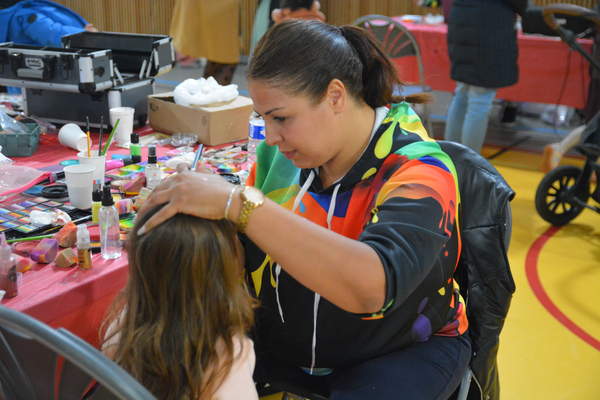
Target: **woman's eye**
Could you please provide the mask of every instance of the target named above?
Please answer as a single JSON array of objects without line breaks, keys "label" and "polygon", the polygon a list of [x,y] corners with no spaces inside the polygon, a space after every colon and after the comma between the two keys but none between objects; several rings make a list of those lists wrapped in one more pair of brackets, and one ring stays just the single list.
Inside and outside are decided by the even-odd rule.
[{"label": "woman's eye", "polygon": [[278,122],[284,122],[286,119],[286,117],[273,117],[274,120]]}]

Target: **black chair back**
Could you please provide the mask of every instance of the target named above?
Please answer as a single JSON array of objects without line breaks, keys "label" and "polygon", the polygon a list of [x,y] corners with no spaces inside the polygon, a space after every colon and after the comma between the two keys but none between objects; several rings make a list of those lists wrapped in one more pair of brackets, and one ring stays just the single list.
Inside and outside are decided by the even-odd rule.
[{"label": "black chair back", "polygon": [[515,193],[496,169],[483,157],[469,148],[454,142],[438,141],[440,146],[451,158],[456,168],[461,201],[459,224],[462,241],[461,255],[455,276],[467,305],[467,316],[469,323],[468,333],[472,343],[472,356],[470,367],[477,385],[471,384],[467,399],[481,399],[498,400],[500,391],[497,362],[496,360],[499,347],[499,339],[515,288],[515,284],[510,269],[507,253],[511,237],[512,221],[510,202],[514,197]]},{"label": "black chair back", "polygon": [[54,329],[28,315],[0,305],[0,398],[7,400],[45,400],[49,399],[66,400],[80,400],[96,380],[101,388],[92,394],[91,399],[150,400],[157,400],[154,396],[124,370],[88,343],[63,328]]}]

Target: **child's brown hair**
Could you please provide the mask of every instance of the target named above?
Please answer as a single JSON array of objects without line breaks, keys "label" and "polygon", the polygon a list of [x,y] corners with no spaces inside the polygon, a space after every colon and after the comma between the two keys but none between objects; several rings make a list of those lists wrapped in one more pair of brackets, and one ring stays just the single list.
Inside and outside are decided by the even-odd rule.
[{"label": "child's brown hair", "polygon": [[[216,389],[230,370],[234,359],[234,337],[248,332],[253,322],[253,309],[255,302],[240,281],[243,264],[242,250],[232,223],[225,220],[207,220],[179,213],[142,236],[137,236],[137,230],[163,206],[158,206],[144,214],[136,223],[130,235],[129,252],[129,278],[127,286],[114,301],[107,322],[116,321],[102,345],[116,341],[113,337],[118,337],[113,359],[160,399],[198,399],[204,392],[211,393]],[[224,344],[226,358],[222,360],[222,350],[216,351],[219,340]]]}]

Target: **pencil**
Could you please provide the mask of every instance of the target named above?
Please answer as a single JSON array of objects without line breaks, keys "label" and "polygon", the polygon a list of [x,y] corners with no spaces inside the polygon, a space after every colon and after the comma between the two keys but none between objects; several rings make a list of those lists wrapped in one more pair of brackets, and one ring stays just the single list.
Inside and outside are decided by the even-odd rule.
[{"label": "pencil", "polygon": [[191,170],[192,171],[196,171],[196,168],[199,161],[201,157],[203,150],[204,145],[201,143],[198,148],[192,165]]},{"label": "pencil", "polygon": [[91,146],[91,142],[89,128],[89,118],[90,117],[86,116],[86,121],[87,141],[87,149],[88,157],[91,157],[91,152],[90,154]]},{"label": "pencil", "polygon": [[103,116],[101,116],[101,123],[100,128],[99,141],[98,156],[101,156],[102,152],[102,148],[103,130]]}]

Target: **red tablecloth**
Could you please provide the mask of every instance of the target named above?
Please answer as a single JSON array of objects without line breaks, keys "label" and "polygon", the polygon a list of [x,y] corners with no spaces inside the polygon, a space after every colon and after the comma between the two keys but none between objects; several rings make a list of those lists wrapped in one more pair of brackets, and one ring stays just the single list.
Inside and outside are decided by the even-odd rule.
[{"label": "red tablecloth", "polygon": [[[31,270],[23,273],[23,283],[19,288],[19,294],[14,298],[2,300],[2,304],[32,316],[55,328],[64,327],[95,346],[99,345],[99,329],[107,308],[117,294],[126,284],[128,273],[127,256],[125,252],[121,257],[115,260],[104,260],[98,253],[92,258],[93,268],[85,271],[73,267],[65,269],[57,267],[54,263],[48,264],[34,264]],[[31,157],[14,157],[15,165],[22,165],[34,168],[39,168],[56,164],[67,159],[77,159],[77,151],[64,147],[58,143],[40,145],[38,150]],[[116,153],[128,154],[128,150],[112,146],[109,151],[109,155]],[[163,156],[171,147],[157,147],[158,156]],[[137,131],[142,135],[153,131],[148,128],[143,128]],[[97,145],[98,133],[92,133],[93,142]],[[6,203],[11,204],[15,199],[9,199]]]},{"label": "red tablecloth", "polygon": [[[559,103],[580,109],[584,108],[589,84],[589,64],[579,53],[569,50],[569,46],[558,38],[518,33],[520,78],[518,84],[505,88],[499,89],[496,97],[504,100],[555,104]],[[402,22],[411,32],[419,44],[421,50],[426,85],[440,91],[454,91],[456,84],[450,77],[450,62],[446,43],[447,24],[431,25]],[[414,59],[404,58],[396,61],[404,81],[413,82],[418,81],[418,70]],[[591,52],[592,40],[584,39],[580,41],[588,52]],[[402,17],[395,17],[399,22]]]},{"label": "red tablecloth", "polygon": [[23,274],[23,284],[18,288],[19,294],[14,298],[2,300],[2,304],[27,314],[55,328],[64,327],[95,346],[99,344],[99,328],[104,317],[105,311],[116,295],[126,284],[128,274],[127,257],[124,252],[121,258],[113,260],[105,260],[98,254],[94,255],[92,259],[93,268],[89,270],[79,270],[77,266],[69,268],[59,268],[54,263],[48,264],[36,264],[28,271]]}]

